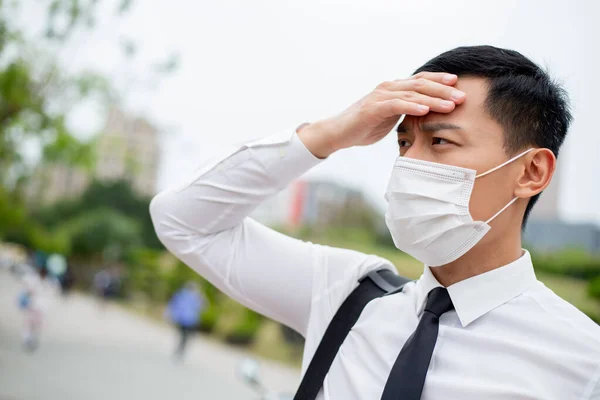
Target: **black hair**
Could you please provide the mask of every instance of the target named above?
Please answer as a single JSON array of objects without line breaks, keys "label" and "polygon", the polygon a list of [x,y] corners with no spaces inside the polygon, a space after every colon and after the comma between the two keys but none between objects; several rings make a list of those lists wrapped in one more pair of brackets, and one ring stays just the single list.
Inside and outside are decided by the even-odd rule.
[{"label": "black hair", "polygon": [[[548,148],[558,157],[560,147],[565,139],[570,124],[572,120],[567,93],[560,85],[551,79],[547,72],[519,52],[490,46],[471,46],[456,48],[439,55],[418,68],[415,73],[424,71],[452,73],[461,77],[467,76],[484,78],[487,82],[488,90],[485,106],[487,112],[504,130],[504,147],[508,155],[513,155],[532,145],[542,148]],[[539,198],[539,194],[530,199],[525,212],[523,222],[524,227],[531,210]]]}]

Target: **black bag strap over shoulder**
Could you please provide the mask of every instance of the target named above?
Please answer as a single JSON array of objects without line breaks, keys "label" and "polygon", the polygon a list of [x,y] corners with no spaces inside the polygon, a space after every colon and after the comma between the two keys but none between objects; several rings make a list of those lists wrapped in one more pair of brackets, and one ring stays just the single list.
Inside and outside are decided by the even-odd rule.
[{"label": "black bag strap over shoulder", "polygon": [[405,284],[411,280],[402,277],[387,269],[381,269],[370,273],[360,279],[360,283],[346,299],[342,304],[330,322],[308,367],[296,394],[293,400],[314,400],[320,390],[338,351],[348,334],[359,318],[365,306],[373,299],[387,295],[401,292]]}]

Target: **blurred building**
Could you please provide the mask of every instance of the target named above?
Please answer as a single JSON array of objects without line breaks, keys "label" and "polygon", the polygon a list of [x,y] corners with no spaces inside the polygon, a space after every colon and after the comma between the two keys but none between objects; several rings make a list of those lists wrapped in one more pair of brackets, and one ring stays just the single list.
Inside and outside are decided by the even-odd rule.
[{"label": "blurred building", "polygon": [[375,229],[376,221],[381,217],[380,213],[376,208],[361,191],[328,181],[299,179],[295,181],[280,192],[260,205],[250,216],[267,225],[273,226],[296,227],[304,225],[321,226],[352,226]]},{"label": "blurred building", "polygon": [[158,143],[158,132],[147,120],[128,115],[117,108],[113,108],[108,115],[106,124],[104,129],[97,139],[97,144],[95,149],[96,163],[94,170],[90,172],[83,169],[59,164],[45,165],[36,172],[28,189],[28,195],[33,202],[44,204],[51,204],[59,200],[75,198],[81,195],[92,181],[92,177],[105,181],[125,179],[130,181],[137,193],[147,196],[152,196],[156,191],[159,158],[160,154]]},{"label": "blurred building", "polygon": [[97,150],[97,159],[95,175],[100,181],[126,179],[130,180],[138,193],[148,196],[155,195],[158,170],[158,164],[160,153],[158,145],[158,134],[156,129],[145,119],[130,116],[115,108],[109,113],[104,131],[98,139]]},{"label": "blurred building", "polygon": [[541,252],[562,250],[565,249],[579,249],[584,250],[589,253],[600,253],[600,229],[597,225],[590,223],[569,223],[557,220],[531,220],[527,226],[524,235],[524,240],[527,246]]},{"label": "blurred building", "polygon": [[89,176],[83,169],[70,167],[59,163],[55,163],[50,165],[45,165],[35,172],[27,189],[27,196],[30,202],[37,204],[42,204],[46,205],[51,204],[63,199],[76,197],[82,194],[89,184]]}]

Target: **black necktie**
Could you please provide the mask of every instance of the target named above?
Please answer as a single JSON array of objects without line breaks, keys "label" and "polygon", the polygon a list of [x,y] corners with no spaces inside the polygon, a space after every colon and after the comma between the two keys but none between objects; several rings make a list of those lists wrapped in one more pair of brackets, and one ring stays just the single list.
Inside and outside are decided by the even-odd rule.
[{"label": "black necktie", "polygon": [[427,302],[420,321],[416,329],[403,346],[393,366],[382,395],[382,400],[419,400],[421,395],[434,347],[437,339],[439,324],[439,319],[442,314],[453,309],[453,305],[447,290],[441,286],[429,291]]}]

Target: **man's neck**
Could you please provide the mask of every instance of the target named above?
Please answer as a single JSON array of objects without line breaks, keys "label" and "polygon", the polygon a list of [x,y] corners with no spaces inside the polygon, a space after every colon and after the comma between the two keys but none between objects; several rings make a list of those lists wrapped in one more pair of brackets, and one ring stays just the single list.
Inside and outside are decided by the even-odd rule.
[{"label": "man's neck", "polygon": [[430,267],[432,273],[441,285],[445,287],[469,278],[492,270],[506,265],[516,260],[522,256],[521,232],[519,231],[504,235],[497,240],[493,240],[489,242],[479,243],[463,256],[451,263],[438,267]]}]

